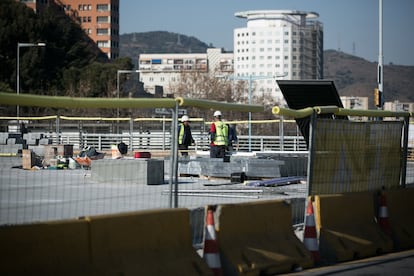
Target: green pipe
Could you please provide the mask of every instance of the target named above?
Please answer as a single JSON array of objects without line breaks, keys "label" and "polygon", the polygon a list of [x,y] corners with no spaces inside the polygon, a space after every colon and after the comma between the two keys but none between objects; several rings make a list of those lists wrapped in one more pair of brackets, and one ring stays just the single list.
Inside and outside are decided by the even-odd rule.
[{"label": "green pipe", "polygon": [[175,100],[173,99],[133,98],[93,98],[79,97],[55,96],[51,96],[35,95],[6,93],[0,92],[0,104],[26,106],[52,107],[55,108],[157,108],[162,107],[167,108],[171,108],[175,107]]},{"label": "green pipe", "polygon": [[211,100],[193,99],[178,97],[176,99],[180,107],[181,106],[187,106],[200,108],[207,109],[212,109],[224,111],[232,111],[253,112],[264,112],[264,106],[260,105],[254,105],[235,103],[230,103],[214,101]]},{"label": "green pipe", "polygon": [[272,108],[272,113],[277,115],[284,116],[292,117],[296,119],[303,118],[311,115],[314,111],[314,109],[310,107],[298,110],[290,109],[276,106]]}]

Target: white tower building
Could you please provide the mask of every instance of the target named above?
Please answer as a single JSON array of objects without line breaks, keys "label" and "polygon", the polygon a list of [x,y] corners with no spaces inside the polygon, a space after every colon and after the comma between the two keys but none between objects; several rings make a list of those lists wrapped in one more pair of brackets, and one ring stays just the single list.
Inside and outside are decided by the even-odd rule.
[{"label": "white tower building", "polygon": [[313,12],[305,12],[290,10],[259,10],[234,13],[236,17],[247,19],[247,27],[234,29],[234,79],[247,79],[255,83],[251,92],[253,96],[268,96],[283,101],[283,97],[278,87],[275,79],[281,78],[297,80],[304,79],[323,79],[323,27],[321,23],[315,20],[319,15]]}]

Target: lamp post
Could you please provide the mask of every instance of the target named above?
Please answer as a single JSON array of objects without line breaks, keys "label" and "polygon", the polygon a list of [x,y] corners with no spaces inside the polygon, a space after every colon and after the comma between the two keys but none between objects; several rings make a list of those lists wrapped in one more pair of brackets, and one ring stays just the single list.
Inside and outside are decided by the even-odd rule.
[{"label": "lamp post", "polygon": [[[134,73],[138,73],[141,71],[137,70],[117,70],[117,97],[119,100],[120,96],[120,75],[123,74]],[[119,118],[120,114],[120,110],[118,105],[117,110],[117,118]],[[119,133],[119,122],[118,120],[117,132]]]},{"label": "lamp post", "polygon": [[[230,79],[237,80],[247,80],[248,82],[248,102],[250,106],[252,99],[252,81],[262,79],[269,79],[283,77],[287,75],[287,73],[286,73],[282,75],[266,76],[255,76],[253,75],[236,77],[234,76],[229,77]],[[251,138],[252,134],[251,129],[251,112],[249,112],[248,115],[248,151],[251,152]]]},{"label": "lamp post", "polygon": [[378,85],[379,109],[383,109],[384,100],[383,81],[383,1],[379,0],[379,47],[378,66],[377,71],[378,75],[377,77]]},{"label": "lamp post", "polygon": [[[119,100],[120,96],[120,75],[123,74],[134,73],[138,73],[141,71],[137,70],[117,70],[117,97]],[[117,109],[117,117],[119,117],[119,106]]]},{"label": "lamp post", "polygon": [[[20,93],[20,64],[20,48],[23,47],[44,47],[47,45],[44,43],[22,43],[18,42],[17,45],[17,71],[16,90],[18,96]],[[19,105],[17,105],[17,117],[19,117]]]}]

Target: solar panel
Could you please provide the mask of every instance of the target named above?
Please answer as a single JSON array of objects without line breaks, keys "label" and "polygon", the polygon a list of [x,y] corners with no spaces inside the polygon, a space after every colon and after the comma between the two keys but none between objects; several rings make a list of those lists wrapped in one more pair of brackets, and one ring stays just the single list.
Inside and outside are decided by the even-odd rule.
[{"label": "solar panel", "polygon": [[[294,109],[301,109],[309,107],[322,106],[334,106],[343,107],[343,105],[333,81],[331,80],[277,80],[278,85],[284,97],[289,108]],[[309,147],[309,133],[310,117],[305,117],[307,118],[295,119],[307,144]],[[335,116],[332,114],[324,114],[319,117],[328,118],[347,119],[346,116]]]}]

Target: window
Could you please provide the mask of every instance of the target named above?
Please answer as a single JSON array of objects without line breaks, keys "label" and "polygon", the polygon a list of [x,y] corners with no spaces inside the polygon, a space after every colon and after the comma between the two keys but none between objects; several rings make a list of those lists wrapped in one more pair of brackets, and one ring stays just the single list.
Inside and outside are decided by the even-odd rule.
[{"label": "window", "polygon": [[109,34],[109,30],[106,28],[98,28],[97,31],[97,35],[107,35]]},{"label": "window", "polygon": [[109,6],[106,4],[97,4],[96,8],[98,12],[99,11],[107,11],[109,10]]},{"label": "window", "polygon": [[98,47],[109,47],[110,45],[110,43],[106,40],[101,40],[99,41],[98,39],[97,43]]},{"label": "window", "polygon": [[97,23],[109,23],[108,16],[98,16],[97,19]]}]

